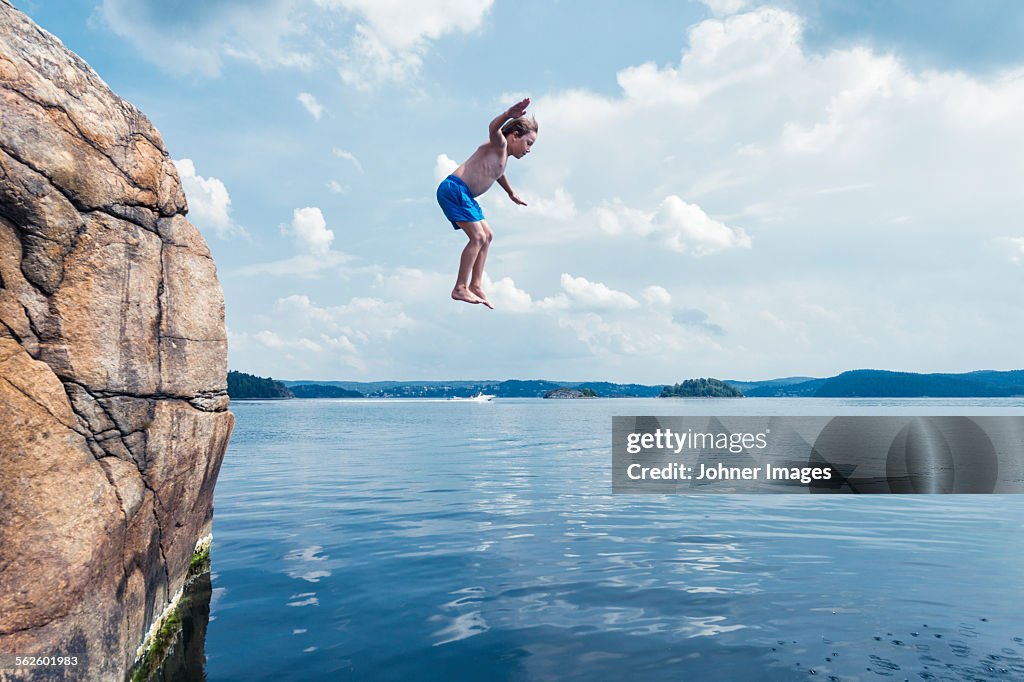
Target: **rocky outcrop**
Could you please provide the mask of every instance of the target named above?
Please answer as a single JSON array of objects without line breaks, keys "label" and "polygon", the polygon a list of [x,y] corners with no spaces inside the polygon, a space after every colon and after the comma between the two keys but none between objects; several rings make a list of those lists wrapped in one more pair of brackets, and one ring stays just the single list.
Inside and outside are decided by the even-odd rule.
[{"label": "rocky outcrop", "polygon": [[0,653],[46,654],[77,653],[85,662],[76,669],[48,669],[37,674],[46,678],[122,679],[149,627],[181,588],[196,541],[210,532],[213,490],[233,423],[226,391],[226,343],[222,292],[206,242],[185,217],[186,201],[176,171],[155,128],[136,108],[117,97],[88,65],[5,0],[0,0]]},{"label": "rocky outcrop", "polygon": [[545,392],[542,397],[546,399],[585,399],[598,397],[596,393],[592,389],[586,388],[581,389],[573,388],[562,387]]}]

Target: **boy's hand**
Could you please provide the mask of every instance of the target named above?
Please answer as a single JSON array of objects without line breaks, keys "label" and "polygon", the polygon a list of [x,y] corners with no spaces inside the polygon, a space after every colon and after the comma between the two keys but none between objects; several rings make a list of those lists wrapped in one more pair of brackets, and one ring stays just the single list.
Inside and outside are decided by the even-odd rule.
[{"label": "boy's hand", "polygon": [[513,105],[507,110],[508,118],[518,118],[524,115],[530,103],[530,98],[528,97]]},{"label": "boy's hand", "polygon": [[519,205],[525,206],[528,204],[518,196],[515,192],[511,192],[508,197],[515,203]]}]

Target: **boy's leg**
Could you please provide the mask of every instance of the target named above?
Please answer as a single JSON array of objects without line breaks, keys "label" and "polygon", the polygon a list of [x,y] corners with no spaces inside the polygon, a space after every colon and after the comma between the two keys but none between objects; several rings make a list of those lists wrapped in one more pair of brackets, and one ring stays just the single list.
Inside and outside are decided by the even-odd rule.
[{"label": "boy's leg", "polygon": [[452,299],[473,303],[484,303],[482,299],[470,291],[469,284],[475,263],[481,250],[486,244],[486,232],[482,221],[466,222],[460,222],[456,223],[465,233],[469,240],[460,257],[460,264],[456,282],[451,294]]},{"label": "boy's leg", "polygon": [[469,284],[469,291],[481,299],[487,307],[491,307],[483,290],[482,279],[489,246],[493,238],[493,232],[485,219],[477,223],[483,227],[483,241],[471,271],[471,278]]}]

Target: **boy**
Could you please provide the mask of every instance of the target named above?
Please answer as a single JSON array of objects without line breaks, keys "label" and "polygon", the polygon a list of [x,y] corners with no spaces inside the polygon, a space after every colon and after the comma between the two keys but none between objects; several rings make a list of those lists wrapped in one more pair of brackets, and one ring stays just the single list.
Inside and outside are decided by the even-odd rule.
[{"label": "boy", "polygon": [[437,198],[442,210],[455,229],[463,229],[469,240],[461,255],[458,277],[451,295],[452,299],[486,306],[493,309],[482,288],[482,277],[488,249],[493,234],[475,198],[488,190],[496,180],[514,203],[525,206],[525,202],[513,191],[504,173],[509,156],[521,159],[529,153],[537,137],[538,127],[534,119],[524,117],[531,99],[527,98],[517,103],[490,122],[488,141],[478,147],[473,154],[438,186]]}]

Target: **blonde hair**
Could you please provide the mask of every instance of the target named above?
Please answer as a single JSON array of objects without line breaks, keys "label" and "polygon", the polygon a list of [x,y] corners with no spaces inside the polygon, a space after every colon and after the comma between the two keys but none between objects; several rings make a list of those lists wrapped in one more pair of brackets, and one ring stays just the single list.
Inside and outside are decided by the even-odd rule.
[{"label": "blonde hair", "polygon": [[521,137],[526,135],[531,132],[538,133],[539,127],[535,118],[523,116],[512,120],[503,125],[501,129],[501,133],[506,136],[514,133]]}]

